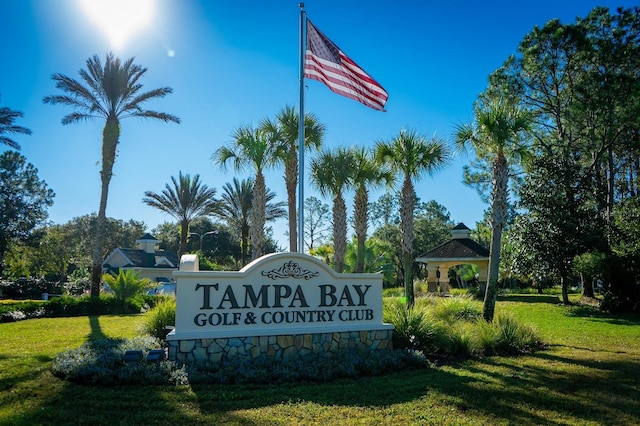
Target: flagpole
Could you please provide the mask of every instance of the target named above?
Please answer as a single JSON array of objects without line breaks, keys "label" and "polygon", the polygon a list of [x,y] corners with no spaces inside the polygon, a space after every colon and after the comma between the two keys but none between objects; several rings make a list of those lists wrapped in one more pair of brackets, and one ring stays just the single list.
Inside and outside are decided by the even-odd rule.
[{"label": "flagpole", "polygon": [[299,152],[298,171],[298,233],[297,252],[304,253],[304,160],[304,138],[305,134],[304,123],[304,79],[305,47],[305,18],[304,3],[299,3],[300,11],[300,51],[299,58],[300,62],[299,77],[299,127],[298,131],[299,135],[298,148]]}]

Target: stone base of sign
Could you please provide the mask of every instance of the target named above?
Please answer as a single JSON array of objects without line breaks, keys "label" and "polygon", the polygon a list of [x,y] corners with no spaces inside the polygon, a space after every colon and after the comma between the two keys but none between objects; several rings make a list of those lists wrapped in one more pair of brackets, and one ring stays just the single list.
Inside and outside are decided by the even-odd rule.
[{"label": "stone base of sign", "polygon": [[348,350],[355,350],[363,352],[378,350],[391,350],[393,329],[386,328],[381,330],[347,331],[320,333],[221,338],[209,338],[178,340],[168,340],[168,358],[175,361],[184,362],[204,361],[217,363],[230,359],[242,358],[249,359],[265,358],[283,361],[301,359],[311,355],[320,353],[329,355]]}]

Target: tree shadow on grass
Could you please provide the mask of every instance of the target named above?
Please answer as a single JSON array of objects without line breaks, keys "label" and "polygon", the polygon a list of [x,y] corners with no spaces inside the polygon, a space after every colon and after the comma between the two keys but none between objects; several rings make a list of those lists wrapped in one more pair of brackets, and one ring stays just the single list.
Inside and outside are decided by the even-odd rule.
[{"label": "tree shadow on grass", "polygon": [[104,333],[100,325],[99,316],[88,316],[90,327],[90,333],[87,337],[87,340],[92,341],[103,339],[105,339],[108,337]]},{"label": "tree shadow on grass", "polygon": [[[60,391],[43,404],[22,415],[14,424],[69,424],[73,418],[73,424],[141,424],[146,423],[167,424],[202,423],[264,424],[265,420],[257,421],[248,410],[270,407],[280,413],[287,411],[277,406],[292,404],[291,410],[299,412],[305,409],[292,406],[309,403],[320,406],[325,419],[331,419],[331,410],[343,407],[357,408],[357,413],[375,413],[378,418],[387,414],[392,406],[419,424],[424,413],[447,406],[453,419],[465,418],[527,425],[538,424],[565,425],[568,418],[577,423],[640,424],[640,390],[632,385],[634,375],[624,378],[630,372],[640,370],[640,364],[635,360],[585,364],[593,373],[574,368],[575,359],[545,352],[521,357],[506,358],[498,357],[457,363],[439,368],[403,371],[387,375],[314,384],[248,385],[141,386],[93,387],[64,383]],[[304,419],[294,417],[279,418],[281,423],[295,423]],[[419,410],[413,414],[411,404],[420,404]]]},{"label": "tree shadow on grass", "polygon": [[[47,393],[15,417],[0,420],[0,424],[30,425],[35,424],[85,424],[90,425],[151,424],[265,424],[265,419],[257,421],[250,410],[272,407],[270,411],[286,417],[277,418],[280,423],[304,422],[304,418],[296,418],[294,414],[305,410],[305,404],[317,405],[323,421],[331,422],[331,412],[348,406],[370,419],[397,415],[398,410],[413,423],[429,423],[429,410],[450,410],[452,419],[494,423],[564,425],[568,422],[602,424],[640,424],[640,390],[639,386],[640,361],[612,355],[590,360],[586,351],[575,356],[565,355],[559,344],[549,350],[521,357],[493,357],[447,364],[439,368],[402,371],[381,376],[339,380],[330,383],[265,385],[124,386],[86,386],[60,381],[45,369],[31,370],[20,378],[30,390]],[[90,338],[106,338],[98,317],[89,319],[91,326]],[[592,350],[588,348],[575,348],[576,352]],[[357,424],[358,417],[349,420]]]},{"label": "tree shadow on grass", "polygon": [[548,295],[502,295],[497,297],[499,301],[521,302],[528,303],[542,303],[559,304],[562,302],[558,296]]},{"label": "tree shadow on grass", "polygon": [[617,314],[612,314],[601,310],[595,307],[582,305],[577,305],[571,307],[566,313],[567,316],[590,319],[594,319],[601,320],[609,324],[629,326],[636,326],[640,325],[640,315],[631,313]]}]

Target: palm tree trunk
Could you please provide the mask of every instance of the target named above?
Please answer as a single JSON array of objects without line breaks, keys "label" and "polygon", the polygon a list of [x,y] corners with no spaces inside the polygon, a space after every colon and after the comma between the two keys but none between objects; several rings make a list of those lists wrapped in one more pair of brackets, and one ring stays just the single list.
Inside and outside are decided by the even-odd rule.
[{"label": "palm tree trunk", "polygon": [[243,225],[241,229],[241,262],[242,266],[246,265],[249,246],[249,232],[250,228],[247,226]]},{"label": "palm tree trunk", "polygon": [[252,253],[252,261],[262,256],[264,235],[266,194],[266,189],[264,175],[259,171],[256,176],[254,184],[252,206],[250,217],[250,234]]},{"label": "palm tree trunk", "polygon": [[333,218],[334,222],[333,227],[334,251],[334,268],[336,272],[341,273],[344,268],[344,259],[347,245],[346,240],[347,218],[345,201],[341,193],[338,193],[334,199],[333,214]]},{"label": "palm tree trunk", "polygon": [[354,199],[354,229],[356,234],[357,244],[357,250],[356,273],[360,273],[364,272],[365,262],[365,246],[367,230],[368,214],[368,196],[366,188],[364,186],[360,186],[357,190]]},{"label": "palm tree trunk", "polygon": [[[289,252],[298,252],[297,241],[297,221],[296,204],[297,200],[296,195],[298,180],[298,166],[297,153],[293,152],[294,156],[290,154],[285,165],[285,180],[288,202],[288,214],[289,236]],[[304,251],[303,246],[299,250]]]},{"label": "palm tree trunk", "polygon": [[405,174],[402,190],[402,199],[400,208],[401,228],[401,244],[404,273],[404,278],[405,294],[407,307],[412,308],[415,302],[415,298],[413,284],[413,270],[412,266],[413,260],[413,235],[414,225],[415,191],[413,184],[409,176]]},{"label": "palm tree trunk", "polygon": [[106,210],[109,186],[116,155],[116,150],[119,138],[120,131],[119,120],[114,117],[108,117],[103,130],[102,157],[101,182],[101,192],[99,209],[96,224],[96,231],[93,250],[92,262],[91,285],[91,297],[95,298],[99,297],[102,278],[102,271],[104,232],[106,220]]},{"label": "palm tree trunk", "polygon": [[178,254],[178,259],[180,260],[185,253],[186,251],[187,237],[188,239],[189,222],[187,221],[181,221],[180,224],[181,229],[180,234],[180,242]]},{"label": "palm tree trunk", "polygon": [[507,218],[508,210],[508,167],[506,159],[503,155],[497,155],[493,163],[493,178],[491,202],[492,213],[491,218],[492,234],[490,248],[490,257],[488,277],[483,307],[483,317],[487,322],[491,322],[494,317],[497,294],[498,279],[501,249],[501,241],[502,231]]}]

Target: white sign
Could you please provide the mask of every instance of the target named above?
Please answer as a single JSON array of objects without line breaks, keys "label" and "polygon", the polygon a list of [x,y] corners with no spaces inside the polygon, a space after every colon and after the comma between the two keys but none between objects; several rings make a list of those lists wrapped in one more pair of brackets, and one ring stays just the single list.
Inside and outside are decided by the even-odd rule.
[{"label": "white sign", "polygon": [[[175,330],[168,336],[169,340],[224,337],[234,337],[388,329],[393,327],[382,322],[382,276],[378,274],[337,274],[324,263],[313,257],[298,253],[274,253],[256,260],[238,272],[204,271],[188,271],[188,265],[173,273],[177,281],[176,290],[176,319]],[[194,264],[193,259],[189,259],[189,264]]]}]

